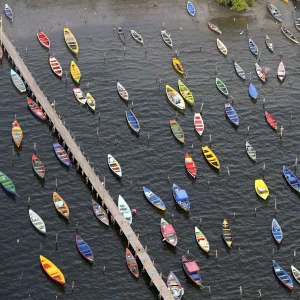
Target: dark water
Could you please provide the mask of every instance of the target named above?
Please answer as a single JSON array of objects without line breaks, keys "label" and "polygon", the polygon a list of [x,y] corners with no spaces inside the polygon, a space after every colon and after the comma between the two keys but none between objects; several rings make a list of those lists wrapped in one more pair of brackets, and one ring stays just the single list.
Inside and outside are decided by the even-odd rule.
[{"label": "dark water", "polygon": [[[23,2],[26,12],[16,9],[14,25],[5,20],[5,28],[48,98],[56,101],[58,111],[101,177],[105,176],[110,193],[115,200],[120,193],[131,207],[139,212],[134,218],[132,228],[137,232],[165,279],[172,269],[185,287],[185,299],[209,299],[208,288],[199,289],[190,282],[181,269],[180,257],[189,250],[189,257],[198,261],[204,285],[211,287],[212,299],[238,299],[240,295],[239,287],[243,286],[243,299],[257,299],[260,288],[264,299],[296,299],[300,288],[296,283],[292,293],[279,284],[272,271],[272,250],[279,264],[289,272],[291,263],[300,268],[299,259],[293,260],[293,250],[299,246],[299,196],[288,187],[282,176],[282,164],[292,169],[299,151],[299,47],[285,38],[266,12],[260,18],[219,19],[215,20],[225,33],[221,38],[229,50],[228,58],[223,57],[216,48],[216,35],[208,29],[205,23],[197,24],[185,15],[166,24],[174,43],[174,50],[169,49],[160,38],[161,21],[151,20],[151,15],[137,21],[133,18],[93,25],[68,24],[76,36],[80,46],[78,64],[82,73],[81,89],[94,95],[97,107],[95,115],[79,105],[72,94],[73,84],[69,78],[60,80],[53,75],[48,64],[47,53],[36,40],[36,32],[40,26],[34,22],[34,14],[40,12],[36,6],[32,12]],[[157,295],[155,288],[151,288],[146,273],[135,281],[127,269],[124,256],[126,241],[113,226],[107,228],[94,218],[90,203],[93,195],[73,166],[69,171],[59,164],[52,150],[52,143],[57,140],[46,125],[35,119],[28,110],[25,96],[18,93],[11,84],[9,73],[10,66],[6,58],[1,66],[1,111],[0,118],[1,152],[0,169],[15,181],[19,196],[12,200],[2,191],[1,211],[2,265],[0,272],[0,299],[21,299],[71,299],[155,299]],[[188,106],[184,115],[178,114],[178,120],[186,134],[185,146],[179,145],[170,132],[169,120],[176,117],[175,110],[167,103],[164,88],[165,83],[176,87],[178,78],[170,62],[176,48],[188,74],[187,82],[196,99],[194,111],[199,111],[203,102],[203,116],[206,128],[202,139],[197,138],[193,125],[193,110]],[[61,63],[64,70],[68,70],[73,57],[64,44],[62,30],[68,15],[66,9],[58,16],[52,26],[49,14],[42,10],[47,20],[44,29],[52,43],[51,52]],[[117,79],[126,87],[141,125],[141,135],[137,137],[131,133],[125,120],[126,105],[116,94]],[[216,66],[218,76],[226,84],[240,118],[240,126],[236,130],[225,117],[223,104],[227,101],[215,88]],[[38,261],[41,248],[44,255],[54,262],[63,271],[68,285],[63,289],[52,283],[42,271]],[[268,84],[259,83],[254,66],[256,59],[249,51],[246,25],[249,21],[250,34],[261,51],[260,64],[270,70]],[[189,216],[175,207],[167,177],[187,190],[192,204]],[[178,250],[171,249],[162,241],[159,219],[163,216],[174,225],[179,237]],[[77,221],[79,234],[86,240],[94,251],[96,259],[93,267],[86,263],[76,250],[75,239]],[[58,217],[51,200],[57,178],[58,192],[70,206],[70,224]],[[11,127],[15,113],[24,133],[23,148],[12,155]],[[37,146],[37,154],[46,165],[46,182],[42,185],[32,171],[31,158],[34,142]],[[221,163],[221,169],[218,174],[207,164],[201,152],[201,145],[209,144],[210,134],[213,148]],[[143,184],[159,195],[167,206],[166,214],[161,214],[144,199],[142,190]],[[28,216],[28,196],[31,208],[43,218],[47,227],[47,237],[40,236],[32,226]],[[277,201],[276,217],[283,229],[284,237],[280,249],[276,246],[270,231],[276,197]],[[254,180],[262,177],[263,162],[266,166],[263,178],[271,191],[267,202],[259,201],[254,189]],[[210,242],[211,253],[208,257],[199,249],[194,237],[194,227],[201,223],[202,230]],[[191,152],[200,173],[195,183],[188,178],[184,165],[185,152]],[[107,153],[113,154],[121,165],[124,176],[121,183],[114,178],[107,166]],[[233,248],[228,251],[221,237],[221,225],[224,218],[228,219],[233,231]],[[267,109],[284,128],[282,140],[267,124],[264,117],[263,98]],[[281,50],[288,75],[283,85],[277,81],[276,74]],[[260,93],[258,102],[251,101],[248,95],[249,72]],[[254,165],[244,152],[246,139],[257,150],[258,162]],[[248,75],[246,83],[240,81],[231,65],[234,57]],[[137,27],[146,42],[144,48],[130,38],[129,30]],[[112,24],[120,24],[124,29],[127,39],[125,55],[123,47]],[[275,50],[273,54],[266,49],[264,39],[266,32],[273,39]],[[285,12],[286,22],[300,40],[300,35],[292,26],[291,12]],[[59,233],[57,251],[55,245],[55,233]],[[71,282],[75,280],[75,289],[71,295]],[[22,19],[28,25],[22,32]],[[283,3],[277,3],[278,8],[285,8]],[[160,90],[156,77],[162,81]],[[227,174],[227,165],[230,170],[230,181]],[[97,126],[100,134],[99,140],[96,134]]]}]

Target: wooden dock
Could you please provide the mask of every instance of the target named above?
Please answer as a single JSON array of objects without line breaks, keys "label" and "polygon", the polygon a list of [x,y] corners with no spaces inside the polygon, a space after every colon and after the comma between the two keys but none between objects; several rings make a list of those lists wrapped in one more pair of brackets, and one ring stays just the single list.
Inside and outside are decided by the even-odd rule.
[{"label": "wooden dock", "polygon": [[[4,49],[7,53],[20,74],[34,95],[37,101],[42,107],[54,131],[56,131],[61,139],[73,162],[77,166],[77,170],[85,177],[87,184],[89,183],[100,198],[111,214],[113,219],[118,225],[126,237],[128,242],[135,251],[138,258],[143,265],[143,268],[147,273],[150,278],[152,284],[156,286],[159,294],[159,297],[168,300],[172,300],[174,299],[170,291],[162,279],[162,274],[159,274],[148,254],[129,224],[123,217],[114,201],[104,186],[83,154],[68,130],[66,128],[53,107],[48,100],[38,85],[14,46],[8,37],[2,31],[2,42]],[[124,260],[125,258],[125,250],[124,252]]]}]

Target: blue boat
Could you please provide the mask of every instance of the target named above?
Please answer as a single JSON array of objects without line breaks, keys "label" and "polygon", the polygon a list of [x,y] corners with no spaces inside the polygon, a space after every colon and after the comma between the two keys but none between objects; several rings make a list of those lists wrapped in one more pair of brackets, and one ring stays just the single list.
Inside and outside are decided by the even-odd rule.
[{"label": "blue boat", "polygon": [[67,153],[63,147],[58,143],[54,143],[53,146],[53,148],[57,157],[64,165],[69,166],[70,166],[71,162],[69,157]]},{"label": "blue boat", "polygon": [[250,82],[248,90],[250,97],[256,100],[258,97],[258,91],[252,82]]},{"label": "blue boat", "polygon": [[140,129],[140,126],[138,121],[135,115],[132,110],[130,110],[125,112],[126,116],[126,121],[127,119],[128,124],[132,130],[136,133],[139,133]]},{"label": "blue boat", "polygon": [[257,46],[252,39],[249,39],[249,47],[252,53],[257,56],[258,54],[258,48]]},{"label": "blue boat", "polygon": [[26,91],[26,87],[23,81],[18,73],[17,73],[12,69],[11,68],[11,73],[10,71],[12,82],[13,80],[13,83],[20,93],[25,93]]},{"label": "blue boat", "polygon": [[285,270],[281,268],[281,266],[277,264],[277,263],[274,259],[273,261],[273,268],[275,273],[277,277],[281,282],[282,284],[291,290],[293,289],[293,282],[291,278]]},{"label": "blue boat", "polygon": [[13,13],[11,9],[8,5],[9,4],[5,4],[5,6],[4,10],[7,17],[12,20],[13,18]]},{"label": "blue boat", "polygon": [[273,218],[272,222],[271,231],[272,229],[272,234],[276,242],[279,244],[281,243],[283,236],[282,230],[279,224],[275,218]]},{"label": "blue boat", "polygon": [[157,208],[161,210],[165,210],[166,208],[165,204],[164,203],[160,198],[160,197],[155,194],[147,188],[145,187],[143,187],[143,189],[145,196],[149,202],[155,206]]},{"label": "blue boat", "polygon": [[184,256],[182,256],[182,265],[185,272],[188,276],[196,285],[201,286],[201,282],[200,269],[195,261],[192,261],[188,259]]},{"label": "blue boat", "polygon": [[277,8],[276,6],[269,2],[268,2],[267,6],[270,13],[274,18],[280,22],[282,21],[281,17],[281,13],[280,12]]},{"label": "blue boat", "polygon": [[194,17],[196,12],[195,13],[195,8],[193,4],[192,5],[191,1],[187,1],[187,10],[190,15]]},{"label": "blue boat", "polygon": [[175,184],[173,184],[172,189],[174,199],[179,206],[186,211],[189,211],[190,209],[190,204],[188,196],[185,190],[183,189],[182,189]]},{"label": "blue boat", "polygon": [[231,104],[227,103],[225,105],[225,112],[227,116],[232,123],[237,126],[239,126],[239,118],[235,110],[232,106]]},{"label": "blue boat", "polygon": [[290,186],[296,190],[298,192],[300,192],[300,182],[296,176],[285,166],[283,166],[283,173],[287,182],[288,182]]},{"label": "blue boat", "polygon": [[83,257],[90,262],[93,262],[94,260],[94,256],[92,251],[88,244],[78,235],[76,235],[76,245],[78,250]]}]

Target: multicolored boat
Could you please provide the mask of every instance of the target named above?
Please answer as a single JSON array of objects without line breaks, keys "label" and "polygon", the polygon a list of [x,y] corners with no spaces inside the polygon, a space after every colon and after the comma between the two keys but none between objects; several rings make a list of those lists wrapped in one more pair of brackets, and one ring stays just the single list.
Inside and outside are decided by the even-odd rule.
[{"label": "multicolored boat", "polygon": [[275,240],[278,244],[280,244],[283,238],[283,233],[281,228],[279,224],[275,218],[273,218],[271,228],[272,234]]},{"label": "multicolored boat", "polygon": [[4,11],[7,17],[13,22],[13,14],[12,10],[8,4],[5,4]]},{"label": "multicolored boat", "polygon": [[126,110],[125,113],[127,122],[129,126],[132,130],[134,132],[138,134],[140,131],[140,125],[138,120],[132,110]]},{"label": "multicolored boat", "polygon": [[217,169],[220,169],[220,163],[217,157],[211,149],[207,146],[202,146],[202,151],[206,159],[210,165]]},{"label": "multicolored boat", "polygon": [[256,152],[253,147],[252,147],[248,141],[246,141],[246,151],[249,157],[254,161],[256,161]]},{"label": "multicolored boat", "polygon": [[34,154],[32,154],[32,166],[35,173],[42,179],[44,179],[45,175],[45,169],[44,165],[40,159]]},{"label": "multicolored boat", "polygon": [[39,119],[44,121],[45,119],[46,121],[46,116],[42,109],[36,102],[31,99],[32,98],[27,97],[27,103],[33,115],[37,117]]},{"label": "multicolored boat", "polygon": [[137,262],[131,251],[127,248],[126,249],[126,262],[129,269],[133,276],[135,276],[137,279],[139,276],[139,271]]},{"label": "multicolored boat", "polygon": [[42,46],[43,46],[48,49],[50,49],[50,41],[49,39],[44,32],[38,32],[37,35],[37,37]]},{"label": "multicolored boat", "polygon": [[172,64],[174,68],[179,74],[183,75],[184,73],[184,68],[182,64],[178,59],[174,57],[173,59],[172,57]]},{"label": "multicolored boat", "polygon": [[109,219],[108,215],[102,206],[99,205],[96,201],[92,199],[91,201],[92,203],[93,211],[98,220],[105,224],[105,225],[109,226]]},{"label": "multicolored boat", "polygon": [[72,32],[71,32],[69,28],[64,28],[64,38],[66,43],[68,47],[71,51],[72,52],[76,55],[78,55],[79,51],[79,47],[76,39]]},{"label": "multicolored boat", "polygon": [[169,101],[171,105],[172,105],[177,109],[181,111],[184,111],[185,109],[185,103],[182,97],[181,96],[175,89],[168,85],[166,85],[166,94]]},{"label": "multicolored boat", "polygon": [[218,89],[223,95],[227,96],[229,95],[228,90],[225,84],[218,78],[216,78],[216,85]]},{"label": "multicolored boat", "polygon": [[177,121],[175,120],[170,120],[170,124],[171,130],[176,139],[183,144],[184,142],[184,133],[181,127]]},{"label": "multicolored boat", "polygon": [[122,178],[122,171],[120,165],[117,161],[112,155],[108,154],[108,163],[109,167],[111,170],[117,177]]},{"label": "multicolored boat", "polygon": [[283,166],[283,174],[286,180],[290,186],[298,192],[300,192],[300,181],[294,173],[289,170],[286,166]]},{"label": "multicolored boat", "polygon": [[61,285],[65,284],[65,278],[63,274],[57,266],[52,262],[45,257],[41,255],[40,256],[40,262],[42,267],[49,277],[56,282]]},{"label": "multicolored boat", "polygon": [[167,280],[167,284],[168,290],[169,288],[175,300],[181,300],[183,296],[184,292],[184,288],[182,286],[180,282],[173,272],[171,271],[168,276]]},{"label": "multicolored boat", "polygon": [[197,227],[195,227],[195,234],[196,240],[201,249],[205,251],[207,253],[209,253],[209,249],[210,249],[208,240],[207,239],[200,229]]},{"label": "multicolored boat", "polygon": [[71,61],[70,68],[70,72],[73,79],[77,84],[79,84],[81,77],[81,72],[78,66],[75,61]]},{"label": "multicolored boat", "polygon": [[89,262],[93,263],[94,259],[93,251],[92,250],[88,244],[78,235],[76,235],[76,245],[78,250],[83,257]]},{"label": "multicolored boat", "polygon": [[18,90],[21,93],[25,93],[26,91],[26,87],[24,83],[19,74],[14,71],[15,70],[11,69],[10,73],[12,81],[14,85]]},{"label": "multicolored boat", "polygon": [[168,223],[165,219],[161,218],[161,225],[160,223],[161,232],[165,241],[174,247],[176,247],[178,242],[178,238],[175,230],[172,224]]},{"label": "multicolored boat", "polygon": [[70,158],[69,157],[67,153],[63,147],[58,143],[54,143],[53,145],[53,149],[54,149],[56,155],[60,162],[67,166],[70,166],[71,164]]},{"label": "multicolored boat", "polygon": [[258,196],[260,197],[264,200],[266,200],[268,198],[269,194],[269,190],[267,186],[263,180],[262,179],[258,179],[256,180],[255,181],[255,189]]},{"label": "multicolored boat", "polygon": [[55,57],[51,56],[49,58],[49,63],[52,70],[60,79],[62,77],[63,71],[61,66],[59,62]]},{"label": "multicolored boat", "polygon": [[194,125],[195,129],[200,136],[202,136],[203,133],[205,128],[204,122],[202,117],[201,113],[195,113],[194,116]]},{"label": "multicolored boat", "polygon": [[87,93],[86,96],[86,102],[88,105],[88,106],[92,112],[95,112],[96,104],[95,100],[94,99],[90,93]]},{"label": "multicolored boat", "polygon": [[237,113],[230,103],[225,103],[225,112],[228,118],[234,125],[239,126],[239,118]]},{"label": "multicolored boat", "polygon": [[192,93],[186,85],[179,79],[178,81],[178,85],[179,91],[182,97],[188,104],[193,105],[194,105],[194,98]]},{"label": "multicolored boat", "polygon": [[257,75],[259,78],[260,79],[265,83],[267,78],[268,73],[267,73],[265,69],[261,67],[258,63],[255,63],[255,66]]},{"label": "multicolored boat", "polygon": [[291,278],[285,270],[274,260],[273,261],[273,269],[277,277],[281,282],[281,283],[289,289],[292,290],[293,288],[293,282]]},{"label": "multicolored boat", "polygon": [[0,170],[0,183],[4,190],[14,195],[17,195],[15,186],[12,180],[2,172]]},{"label": "multicolored boat", "polygon": [[228,247],[231,248],[232,246],[232,231],[226,219],[224,219],[222,225],[222,235],[225,242]]},{"label": "multicolored boat", "polygon": [[183,210],[188,211],[190,210],[190,204],[188,195],[185,190],[180,188],[180,187],[175,184],[173,184],[172,187],[173,197],[176,202]]},{"label": "multicolored boat", "polygon": [[265,117],[267,121],[267,122],[273,129],[277,131],[277,123],[275,119],[271,114],[266,111],[265,112]]},{"label": "multicolored boat", "polygon": [[280,12],[277,8],[276,6],[269,2],[267,4],[268,9],[270,13],[276,20],[280,22],[282,21],[281,16],[282,16]]},{"label": "multicolored boat", "polygon": [[21,127],[20,127],[18,122],[16,121],[18,120],[15,120],[12,125],[12,137],[14,142],[17,147],[20,147],[23,137],[23,133]]},{"label": "multicolored boat", "polygon": [[143,187],[143,191],[145,195],[145,196],[150,203],[157,208],[163,211],[167,208],[166,207],[164,203],[159,196],[158,196],[148,189],[149,188]]},{"label": "multicolored boat", "polygon": [[185,272],[188,276],[197,286],[201,286],[201,282],[200,269],[195,261],[192,261],[188,259],[184,256],[182,256],[182,265]]},{"label": "multicolored boat", "polygon": [[64,200],[57,192],[53,192],[53,201],[56,211],[62,216],[67,219],[69,219],[69,214],[70,214],[68,205],[67,204]]},{"label": "multicolored boat", "polygon": [[188,173],[192,178],[196,178],[197,174],[197,168],[195,163],[192,158],[189,154],[190,153],[186,153],[185,158],[185,166]]},{"label": "multicolored boat", "polygon": [[86,105],[87,100],[82,91],[80,88],[73,88],[73,92],[75,97],[78,101],[80,103],[84,105],[85,103]]}]

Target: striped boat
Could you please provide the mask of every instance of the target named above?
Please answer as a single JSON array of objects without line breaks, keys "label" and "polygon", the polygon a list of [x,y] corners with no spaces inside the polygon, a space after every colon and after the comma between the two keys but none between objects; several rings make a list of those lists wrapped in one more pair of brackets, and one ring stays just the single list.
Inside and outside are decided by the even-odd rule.
[{"label": "striped boat", "polygon": [[57,157],[64,165],[69,166],[71,165],[71,162],[69,157],[67,153],[63,147],[58,143],[54,143],[53,146],[53,148]]},{"label": "striped boat", "polygon": [[232,123],[237,126],[239,126],[239,119],[238,115],[235,110],[232,106],[231,104],[227,103],[225,103],[225,112],[227,116]]},{"label": "striped boat", "polygon": [[88,244],[78,235],[76,235],[76,245],[78,250],[83,257],[89,262],[93,263],[94,259],[93,251],[92,250]]},{"label": "striped boat", "polygon": [[41,255],[40,256],[40,262],[42,267],[49,277],[59,284],[63,285],[64,283],[65,285],[65,278],[63,274],[57,266],[45,257]]},{"label": "striped boat", "polygon": [[112,155],[108,154],[108,163],[109,167],[114,174],[118,177],[121,178],[122,176],[122,171],[120,165],[117,161]]},{"label": "striped boat", "polygon": [[195,234],[196,240],[201,249],[202,249],[207,253],[209,253],[209,243],[205,236],[200,230],[198,227],[195,227]]},{"label": "striped boat", "polygon": [[45,48],[50,49],[50,41],[49,39],[44,32],[38,32],[37,35],[37,37],[39,41]]},{"label": "striped boat", "polygon": [[300,180],[285,166],[283,166],[283,174],[286,180],[290,186],[298,192],[300,192]]},{"label": "striped boat", "polygon": [[44,179],[45,175],[45,169],[44,165],[40,159],[34,154],[32,154],[32,166],[35,173],[42,179]]},{"label": "striped boat", "polygon": [[202,136],[203,133],[205,128],[204,122],[201,114],[199,113],[195,113],[194,116],[194,125],[195,129],[200,136]]},{"label": "striped boat", "polygon": [[222,234],[223,238],[226,243],[226,244],[230,249],[232,246],[232,232],[230,227],[226,219],[224,219],[222,226]]},{"label": "striped boat", "polygon": [[76,39],[72,32],[71,32],[69,28],[64,28],[64,38],[66,43],[68,47],[71,51],[72,52],[76,55],[78,55],[79,51],[79,47]]},{"label": "striped boat", "polygon": [[223,95],[227,96],[229,95],[228,90],[225,84],[218,78],[216,78],[216,85],[218,89]]},{"label": "striped boat", "polygon": [[163,211],[167,208],[166,207],[164,203],[159,196],[158,196],[152,192],[152,191],[145,187],[143,187],[143,191],[145,196],[150,203],[157,208]]},{"label": "striped boat", "polygon": [[175,120],[170,120],[170,124],[171,130],[172,132],[175,137],[179,142],[184,143],[184,133],[181,127],[177,121]]},{"label": "striped boat", "polygon": [[234,64],[235,70],[237,74],[241,79],[245,80],[246,78],[245,72],[243,70],[239,64],[234,61]]},{"label": "striped boat", "polygon": [[293,282],[291,278],[283,268],[274,260],[273,261],[273,269],[275,273],[275,274],[279,280],[280,280],[282,284],[291,290],[293,289]]},{"label": "striped boat", "polygon": [[109,219],[108,215],[102,206],[99,205],[96,201],[92,199],[91,201],[92,203],[93,211],[98,220],[105,224],[105,225],[109,226]]},{"label": "striped boat", "polygon": [[21,93],[25,93],[26,91],[26,87],[24,83],[19,74],[14,71],[15,70],[11,69],[10,73],[12,81],[14,85],[18,90]]},{"label": "striped boat", "polygon": [[49,58],[49,63],[52,70],[57,76],[61,78],[63,73],[62,68],[59,62],[55,57],[51,56]]},{"label": "striped boat", "polygon": [[13,14],[12,10],[8,4],[5,4],[4,11],[7,17],[13,22]]},{"label": "striped boat", "polygon": [[75,61],[72,61],[70,65],[70,72],[73,79],[77,84],[79,84],[81,77],[81,72],[78,66]]},{"label": "striped boat", "polygon": [[56,211],[62,216],[67,219],[69,218],[69,208],[67,204],[64,200],[57,192],[53,192],[53,201]]},{"label": "striped boat", "polygon": [[15,120],[12,125],[12,137],[14,142],[17,147],[20,147],[23,137],[23,133],[21,128],[18,122],[16,121],[18,120]]},{"label": "striped boat", "polygon": [[117,90],[119,95],[123,100],[128,101],[129,99],[129,95],[126,89],[118,82],[117,83]]},{"label": "striped boat", "polygon": [[283,233],[281,228],[279,224],[275,218],[273,218],[271,228],[272,234],[275,240],[278,244],[280,244],[283,238]]},{"label": "striped boat", "polygon": [[134,132],[138,134],[140,130],[140,125],[138,120],[132,110],[126,110],[125,113],[127,122],[129,126],[132,130]]},{"label": "striped boat", "polygon": [[12,180],[2,172],[0,170],[0,183],[4,190],[14,195],[17,195],[15,186]]},{"label": "striped boat", "polygon": [[246,151],[249,157],[254,161],[256,161],[256,152],[253,147],[252,147],[248,141],[246,141]]},{"label": "striped boat", "polygon": [[44,121],[45,119],[46,121],[46,116],[41,107],[34,101],[28,97],[27,96],[27,100],[28,106],[30,109],[33,115],[37,117],[39,119]]},{"label": "striped boat", "polygon": [[34,210],[29,209],[29,215],[31,222],[36,229],[41,233],[44,234],[46,233],[46,227],[44,222],[40,216],[33,211]]},{"label": "striped boat", "polygon": [[202,150],[204,155],[206,159],[210,165],[217,169],[220,169],[220,163],[217,157],[211,149],[207,146],[202,146]]}]

